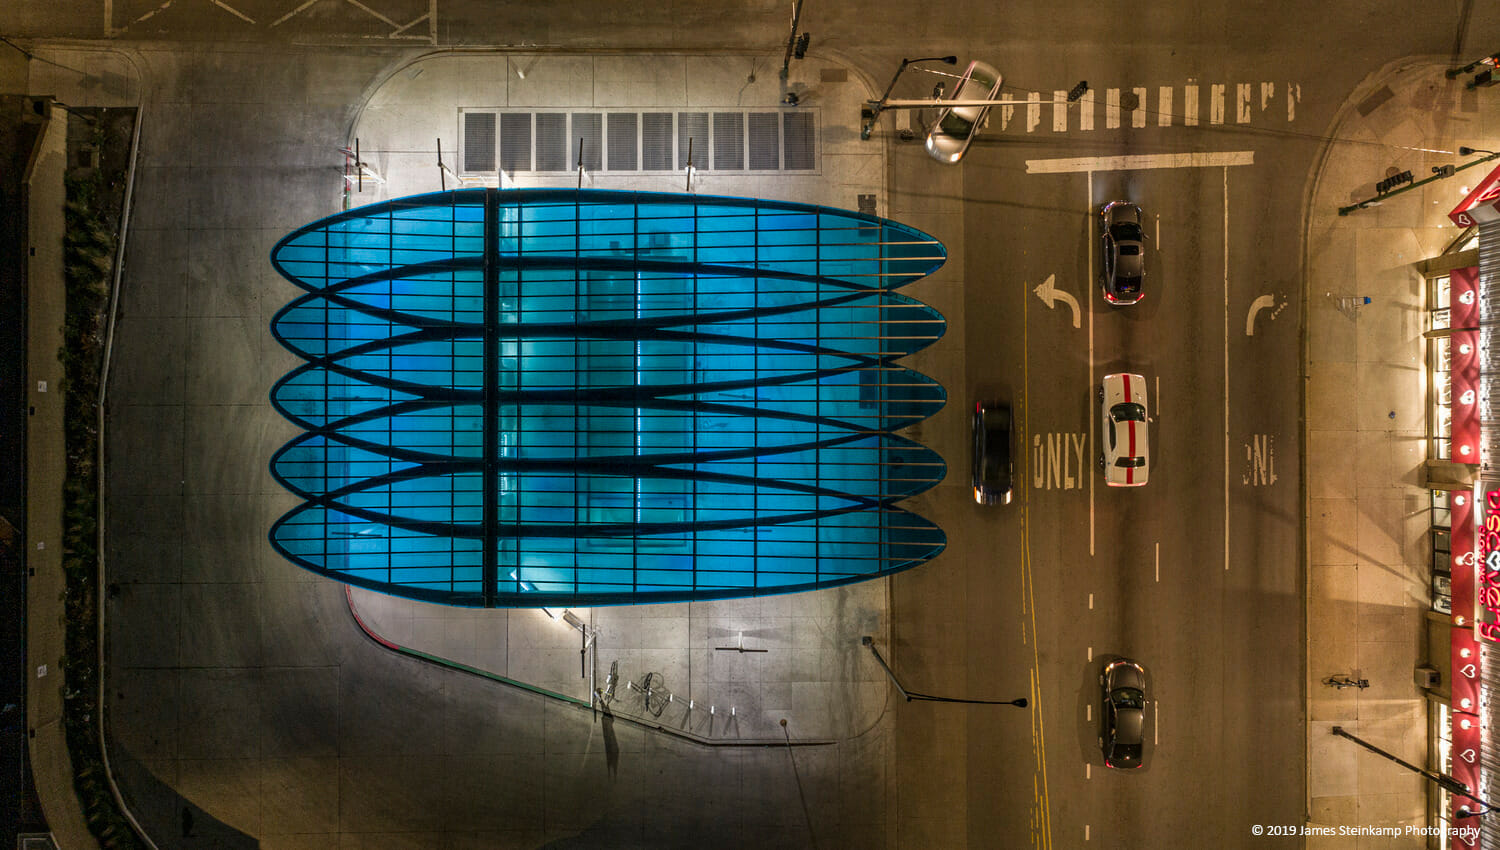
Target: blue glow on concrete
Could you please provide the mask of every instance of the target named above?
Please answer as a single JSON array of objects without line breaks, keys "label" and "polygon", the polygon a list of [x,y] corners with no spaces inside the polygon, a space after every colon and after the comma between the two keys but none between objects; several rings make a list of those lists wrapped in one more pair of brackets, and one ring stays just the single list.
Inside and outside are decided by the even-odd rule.
[{"label": "blue glow on concrete", "polygon": [[329,217],[292,232],[272,250],[273,265],[305,291],[272,320],[276,339],[306,361],[272,389],[275,408],[305,431],[274,456],[272,474],[304,502],[274,523],[271,542],[288,559],[321,575],[403,596],[465,606],[587,605],[739,597],[833,586],[905,570],[940,553],[946,540],[936,525],[895,505],[941,481],[945,465],[936,453],[893,432],[937,412],[946,398],[940,384],[895,362],[941,337],[945,322],[934,310],[893,291],[938,269],[946,255],[937,240],[901,224],[836,209],[758,200],[606,191],[473,189],[405,198]]}]

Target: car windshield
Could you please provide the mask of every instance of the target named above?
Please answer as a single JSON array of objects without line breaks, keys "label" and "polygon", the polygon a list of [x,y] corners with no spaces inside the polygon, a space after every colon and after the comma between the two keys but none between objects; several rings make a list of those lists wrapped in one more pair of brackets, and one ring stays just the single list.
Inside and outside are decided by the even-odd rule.
[{"label": "car windshield", "polygon": [[1112,701],[1118,708],[1144,708],[1144,694],[1138,688],[1116,688],[1111,695]]},{"label": "car windshield", "polygon": [[1143,232],[1139,225],[1134,223],[1117,223],[1110,228],[1111,233],[1117,241],[1124,242],[1138,242],[1143,241]]},{"label": "car windshield", "polygon": [[1141,457],[1122,457],[1117,460],[1115,465],[1120,468],[1140,468],[1145,466],[1145,459]]},{"label": "car windshield", "polygon": [[1130,421],[1146,421],[1145,409],[1141,404],[1130,402],[1123,402],[1112,406],[1111,411],[1111,417],[1115,422]]},{"label": "car windshield", "polygon": [[949,110],[940,125],[942,132],[947,135],[958,138],[964,138],[969,135],[973,126],[972,122],[959,115],[954,110]]},{"label": "car windshield", "polygon": [[1135,256],[1141,253],[1139,244],[1120,244],[1119,249],[1119,253],[1123,256]]}]

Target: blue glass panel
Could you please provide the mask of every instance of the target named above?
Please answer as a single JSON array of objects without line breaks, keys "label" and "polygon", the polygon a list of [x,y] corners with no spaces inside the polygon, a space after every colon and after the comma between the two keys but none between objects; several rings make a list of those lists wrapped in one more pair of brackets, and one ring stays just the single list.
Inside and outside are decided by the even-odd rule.
[{"label": "blue glass panel", "polygon": [[930,559],[945,545],[940,529],[894,504],[935,485],[946,471],[936,453],[893,433],[940,410],[946,396],[938,383],[893,362],[938,340],[944,320],[927,306],[891,291],[934,271],[945,259],[940,243],[902,225],[838,210],[744,199],[569,190],[464,190],[409,198],[352,211],[300,228],[276,246],[272,263],[307,294],[290,303],[272,322],[277,339],[307,361],[272,389],[276,407],[306,431],[272,459],[275,476],[308,501],[275,523],[272,542],[291,560],[325,575],[411,597],[462,605],[600,604],[720,597],[811,589],[888,574]]}]

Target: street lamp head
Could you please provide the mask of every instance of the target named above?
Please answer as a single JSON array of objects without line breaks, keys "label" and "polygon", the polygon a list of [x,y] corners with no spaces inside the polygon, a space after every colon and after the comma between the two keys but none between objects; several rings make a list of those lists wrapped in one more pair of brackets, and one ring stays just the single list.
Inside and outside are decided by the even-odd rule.
[{"label": "street lamp head", "polygon": [[922,62],[936,61],[951,65],[957,64],[957,56],[952,55],[946,56],[939,56],[916,58],[903,58],[902,63],[903,68],[911,64]]},{"label": "street lamp head", "polygon": [[1458,150],[1459,156],[1468,156],[1477,153],[1489,154],[1494,155],[1493,151],[1483,149],[1479,149],[1466,146],[1460,146]]}]

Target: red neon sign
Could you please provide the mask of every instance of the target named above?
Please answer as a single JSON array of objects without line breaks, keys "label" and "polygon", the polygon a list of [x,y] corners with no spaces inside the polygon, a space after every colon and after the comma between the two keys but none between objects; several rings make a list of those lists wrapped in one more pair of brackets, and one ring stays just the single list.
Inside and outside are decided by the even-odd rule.
[{"label": "red neon sign", "polygon": [[1490,205],[1500,196],[1500,168],[1496,168],[1477,185],[1474,190],[1449,213],[1450,220],[1460,227],[1467,227],[1475,224],[1476,219],[1492,220],[1494,216],[1493,211],[1487,214],[1480,214],[1475,211]]},{"label": "red neon sign", "polygon": [[1485,493],[1484,523],[1478,534],[1479,566],[1478,604],[1475,613],[1475,629],[1478,636],[1500,643],[1500,490]]}]

